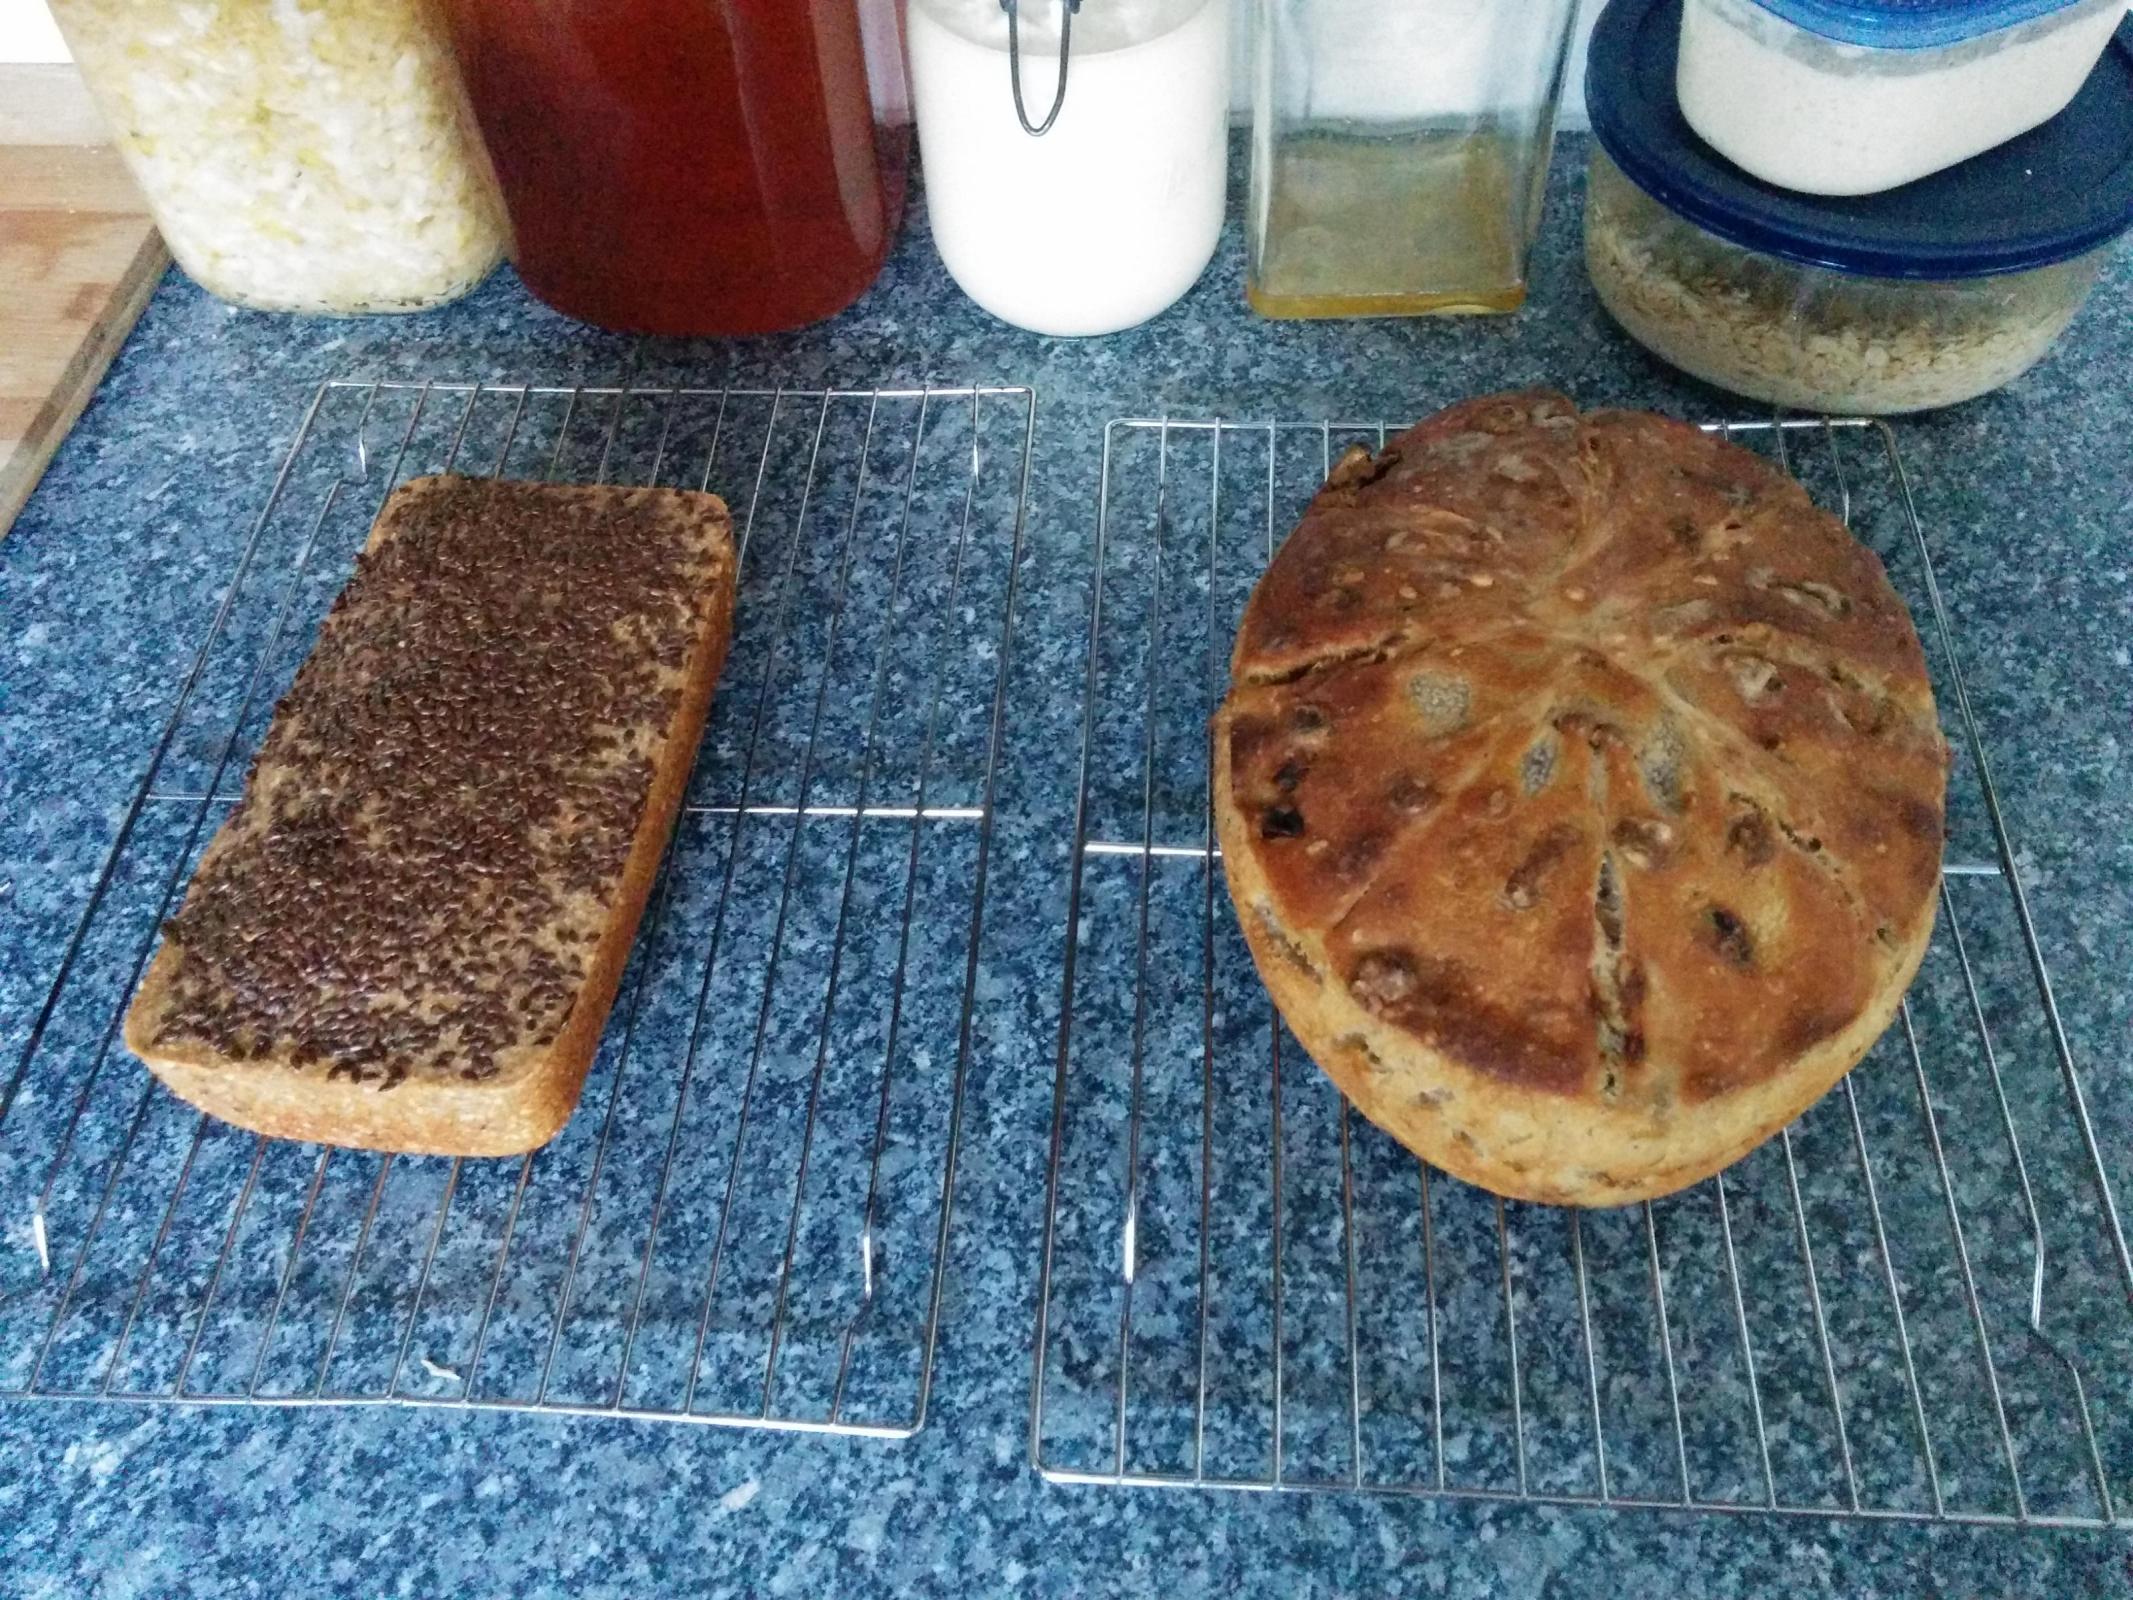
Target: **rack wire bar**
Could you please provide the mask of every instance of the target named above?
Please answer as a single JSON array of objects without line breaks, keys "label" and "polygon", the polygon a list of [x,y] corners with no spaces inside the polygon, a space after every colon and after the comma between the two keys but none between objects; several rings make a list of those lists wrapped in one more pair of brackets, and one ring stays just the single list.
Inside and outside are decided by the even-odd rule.
[{"label": "rack wire bar", "polygon": [[[19,1057],[0,1079],[0,1397],[231,1405],[426,1404],[905,1438],[924,1425],[941,1302],[1036,408],[1029,388],[726,390],[331,379],[312,393],[183,680]],[[272,710],[392,486],[429,471],[717,489],[732,507],[740,563],[736,634],[688,798],[577,1117],[541,1152],[502,1162],[382,1155],[261,1139],[198,1114],[168,1094],[115,1044],[120,1017],[199,851],[231,801]]]},{"label": "rack wire bar", "polygon": [[1341,447],[1384,444],[1392,423],[1119,418],[1103,434],[1028,1440],[1033,1466],[1053,1482],[1137,1487],[1366,1492],[1617,1507],[2086,1528],[2124,1525],[2133,1464],[2133,1261],[1981,738],[1897,433],[1879,420],[1782,417],[1705,424],[1787,466],[1881,556],[1919,620],[1954,756],[1939,926],[1896,1027],[1824,1103],[1726,1173],[1682,1194],[1628,1209],[1582,1213],[1502,1201],[1428,1169],[1363,1120],[1312,1067],[1269,1003],[1219,888],[1207,729],[1244,599]]}]

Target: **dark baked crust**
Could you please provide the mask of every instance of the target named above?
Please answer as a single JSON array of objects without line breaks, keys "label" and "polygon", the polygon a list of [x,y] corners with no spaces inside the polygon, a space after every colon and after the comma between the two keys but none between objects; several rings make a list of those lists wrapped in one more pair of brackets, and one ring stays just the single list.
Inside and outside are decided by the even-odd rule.
[{"label": "dark baked crust", "polygon": [[1574,1203],[1618,1203],[1681,1187],[1761,1141],[1828,1088],[1885,1028],[1930,936],[1942,840],[1946,758],[1917,634],[1876,557],[1759,456],[1684,425],[1635,412],[1580,413],[1563,397],[1540,392],[1470,401],[1338,466],[1254,592],[1237,639],[1230,694],[1216,721],[1218,822],[1243,927],[1293,1029],[1363,1110],[1425,1156],[1503,1193]]}]

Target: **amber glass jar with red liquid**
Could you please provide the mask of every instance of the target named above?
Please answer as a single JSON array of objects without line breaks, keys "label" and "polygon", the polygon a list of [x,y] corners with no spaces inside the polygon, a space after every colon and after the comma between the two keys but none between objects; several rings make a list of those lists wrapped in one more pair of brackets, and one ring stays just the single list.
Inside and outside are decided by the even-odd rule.
[{"label": "amber glass jar with red liquid", "polygon": [[611,329],[666,334],[744,335],[787,329],[829,317],[853,302],[877,276],[901,218],[909,143],[900,0],[442,0],[465,91],[500,182],[515,239],[514,260],[530,291],[561,313]]}]

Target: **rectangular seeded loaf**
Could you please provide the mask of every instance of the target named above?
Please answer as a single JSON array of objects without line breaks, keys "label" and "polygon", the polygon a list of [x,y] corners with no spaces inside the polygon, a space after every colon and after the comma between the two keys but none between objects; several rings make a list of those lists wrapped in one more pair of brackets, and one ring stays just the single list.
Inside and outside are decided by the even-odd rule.
[{"label": "rectangular seeded loaf", "polygon": [[183,1099],[229,1122],[267,1134],[379,1150],[475,1156],[519,1153],[547,1142],[571,1114],[599,1039],[696,752],[730,635],[735,563],[728,512],[717,496],[676,490],[575,487],[442,476],[409,481],[386,499],[357,567],[270,725],[236,808],[211,843],[125,1020],[125,1042]]}]

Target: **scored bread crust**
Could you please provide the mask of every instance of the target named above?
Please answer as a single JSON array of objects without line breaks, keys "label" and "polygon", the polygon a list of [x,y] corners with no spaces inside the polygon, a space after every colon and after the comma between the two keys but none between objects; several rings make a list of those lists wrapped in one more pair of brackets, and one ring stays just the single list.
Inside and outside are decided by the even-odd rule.
[{"label": "scored bread crust", "polygon": [[[416,1154],[505,1157],[546,1144],[570,1117],[594,1057],[670,833],[680,809],[730,639],[735,578],[730,522],[724,502],[708,492],[512,484],[563,501],[596,505],[629,497],[665,501],[668,516],[710,527],[717,547],[701,617],[684,665],[673,714],[658,741],[650,786],[590,956],[559,1032],[547,1042],[512,1046],[497,1053],[494,1071],[477,1079],[454,1075],[411,1077],[388,1087],[335,1074],[329,1061],[299,1062],[282,1053],[233,1058],[197,1038],[160,1039],[185,951],[167,935],[125,1016],[124,1041],[176,1095],[217,1118],[272,1137]],[[370,552],[418,521],[424,501],[466,481],[419,477],[400,486],[382,509],[365,547]],[[233,825],[225,824],[202,857],[200,871],[236,842]]]},{"label": "scored bread crust", "polygon": [[1213,741],[1216,822],[1230,889],[1253,957],[1290,1029],[1360,1111],[1429,1162],[1497,1193],[1541,1202],[1613,1206],[1678,1190],[1728,1165],[1793,1119],[1855,1065],[1892,1019],[1931,938],[1948,766],[1918,638],[1878,559],[1763,458],[1682,424],[1631,412],[1580,413],[1562,396],[1537,391],[1466,402],[1337,467],[1256,588],[1243,620]]}]

